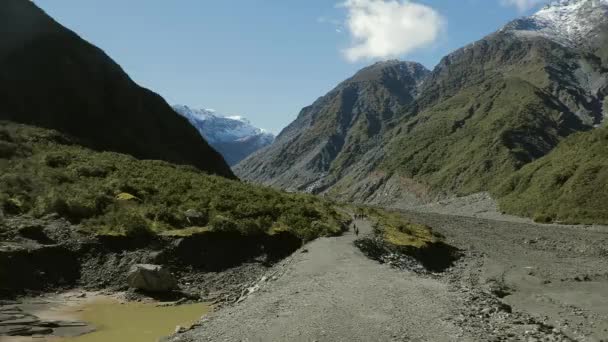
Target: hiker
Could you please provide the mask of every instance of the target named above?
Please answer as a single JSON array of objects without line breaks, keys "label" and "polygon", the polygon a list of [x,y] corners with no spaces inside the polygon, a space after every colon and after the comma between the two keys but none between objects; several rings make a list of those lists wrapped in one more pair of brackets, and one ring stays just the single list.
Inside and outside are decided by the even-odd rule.
[{"label": "hiker", "polygon": [[357,227],[355,223],[353,226],[353,228],[354,232],[357,237],[359,233],[359,231]]}]

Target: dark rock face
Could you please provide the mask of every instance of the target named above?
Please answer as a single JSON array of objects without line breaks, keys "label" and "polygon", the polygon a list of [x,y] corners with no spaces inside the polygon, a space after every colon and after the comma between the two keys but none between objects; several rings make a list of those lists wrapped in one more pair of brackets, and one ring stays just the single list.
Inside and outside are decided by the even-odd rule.
[{"label": "dark rock face", "polygon": [[0,119],[9,120],[54,129],[73,136],[88,147],[99,150],[107,150],[130,154],[140,159],[160,159],[179,164],[190,164],[210,173],[231,177],[235,177],[220,155],[208,145],[185,119],[177,115],[159,95],[135,84],[117,64],[101,50],[85,41],[53,20],[29,0],[4,0],[0,5]]},{"label": "dark rock face", "polygon": [[35,248],[19,246],[4,245],[0,247],[0,297],[18,291],[25,289],[34,290],[45,290],[51,287],[68,287],[73,285],[80,276],[80,268],[78,262],[77,255],[73,252],[61,246],[35,246]]}]

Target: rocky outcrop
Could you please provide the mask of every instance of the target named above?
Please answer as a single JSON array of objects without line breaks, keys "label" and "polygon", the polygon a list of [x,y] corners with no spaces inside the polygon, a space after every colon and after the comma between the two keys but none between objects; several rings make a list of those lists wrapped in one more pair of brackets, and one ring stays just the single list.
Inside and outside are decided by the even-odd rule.
[{"label": "rocky outcrop", "polygon": [[167,269],[160,265],[144,264],[133,265],[127,277],[129,287],[147,292],[167,292],[177,288],[177,281]]}]

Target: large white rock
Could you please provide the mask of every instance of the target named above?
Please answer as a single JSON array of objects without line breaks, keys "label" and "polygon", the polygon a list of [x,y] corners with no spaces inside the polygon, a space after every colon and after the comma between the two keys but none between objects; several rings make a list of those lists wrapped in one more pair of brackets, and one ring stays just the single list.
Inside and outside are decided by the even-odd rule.
[{"label": "large white rock", "polygon": [[165,292],[177,288],[177,281],[168,270],[159,265],[145,264],[136,264],[131,269],[127,277],[128,285],[132,288],[150,292]]}]

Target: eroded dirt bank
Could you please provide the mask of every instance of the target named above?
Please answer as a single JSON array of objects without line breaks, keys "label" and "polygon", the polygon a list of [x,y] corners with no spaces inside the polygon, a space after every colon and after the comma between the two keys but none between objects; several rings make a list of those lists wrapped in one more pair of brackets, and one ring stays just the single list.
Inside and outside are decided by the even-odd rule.
[{"label": "eroded dirt bank", "polygon": [[196,298],[221,295],[219,291],[232,298],[240,292],[230,293],[232,287],[254,280],[270,266],[290,254],[302,245],[300,240],[286,233],[269,236],[247,237],[231,233],[209,233],[184,237],[133,237],[91,236],[80,233],[76,227],[63,220],[54,218],[40,219],[20,217],[4,219],[0,245],[0,298],[10,298],[25,294],[77,287],[94,289],[127,290],[126,276],[132,265],[140,263],[158,264],[167,267],[178,279],[183,293]]}]

